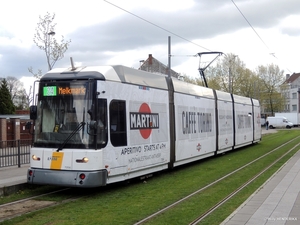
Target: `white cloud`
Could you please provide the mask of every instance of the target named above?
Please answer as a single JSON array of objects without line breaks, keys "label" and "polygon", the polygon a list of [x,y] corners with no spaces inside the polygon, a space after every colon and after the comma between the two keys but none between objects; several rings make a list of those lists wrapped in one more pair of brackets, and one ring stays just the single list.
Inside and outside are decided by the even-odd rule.
[{"label": "white cloud", "polygon": [[[36,70],[41,69],[46,72],[46,60],[43,52],[36,47],[33,42],[33,37],[39,16],[44,16],[46,12],[55,13],[56,33],[55,37],[60,40],[61,35],[72,41],[64,59],[56,63],[55,67],[70,67],[70,57],[73,57],[75,64],[88,66],[97,65],[120,64],[135,68],[139,68],[139,61],[147,58],[149,53],[166,65],[168,61],[168,36],[171,36],[171,50],[173,55],[190,55],[209,50],[235,54],[244,62],[249,69],[254,69],[259,65],[265,65],[271,63],[277,64],[287,73],[300,72],[298,51],[300,51],[299,39],[300,33],[300,26],[298,22],[300,18],[300,2],[296,0],[270,0],[258,1],[240,0],[235,2],[256,31],[254,31],[249,25],[231,1],[215,0],[207,0],[199,1],[187,0],[183,1],[179,0],[117,0],[105,1],[87,0],[83,2],[78,0],[68,1],[15,0],[3,2],[0,11],[0,77],[10,76],[19,77],[28,77],[32,75],[26,69],[31,66]],[[173,56],[171,65],[174,70],[181,73],[198,75],[199,58]],[[275,53],[276,58],[269,54]]]}]

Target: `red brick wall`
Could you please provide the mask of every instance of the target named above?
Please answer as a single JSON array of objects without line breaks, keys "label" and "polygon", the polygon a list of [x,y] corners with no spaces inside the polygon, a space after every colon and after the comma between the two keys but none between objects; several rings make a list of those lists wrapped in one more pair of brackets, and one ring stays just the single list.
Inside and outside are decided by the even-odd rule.
[{"label": "red brick wall", "polygon": [[0,141],[15,140],[32,140],[33,137],[28,131],[25,127],[26,123],[30,120],[11,119],[0,118]]}]

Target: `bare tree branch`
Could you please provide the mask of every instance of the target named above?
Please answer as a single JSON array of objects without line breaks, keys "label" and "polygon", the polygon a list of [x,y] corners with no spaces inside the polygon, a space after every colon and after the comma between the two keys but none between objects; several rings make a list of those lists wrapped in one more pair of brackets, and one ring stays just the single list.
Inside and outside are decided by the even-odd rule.
[{"label": "bare tree branch", "polygon": [[[71,40],[65,40],[63,35],[62,37],[61,35],[61,40],[59,42],[55,37],[55,29],[56,23],[53,22],[55,18],[55,14],[51,15],[48,11],[44,17],[40,16],[39,17],[39,22],[37,23],[36,32],[34,35],[33,41],[40,50],[44,51],[45,54],[48,67],[48,70],[51,70],[54,66],[56,62],[64,57],[64,54],[68,49]],[[37,73],[33,72],[32,66],[28,68],[28,69],[30,73],[31,73],[38,79],[40,79],[42,75],[42,71],[39,69]]]}]

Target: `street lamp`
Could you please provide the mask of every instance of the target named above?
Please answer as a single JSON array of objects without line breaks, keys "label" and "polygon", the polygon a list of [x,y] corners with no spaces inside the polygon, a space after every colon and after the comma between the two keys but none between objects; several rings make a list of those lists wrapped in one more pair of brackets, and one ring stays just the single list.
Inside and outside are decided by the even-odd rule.
[{"label": "street lamp", "polygon": [[55,32],[53,31],[51,31],[47,34],[53,36],[55,35]]},{"label": "street lamp", "polygon": [[49,51],[47,54],[48,68],[49,72],[52,68],[52,67],[50,63],[51,48],[51,36],[54,36],[55,34],[55,32],[53,31],[51,31],[48,33],[49,39],[48,43]]},{"label": "street lamp", "polygon": [[[232,88],[233,84],[232,77],[232,67],[231,69],[232,65],[232,59],[229,59],[229,93],[232,93]],[[235,57],[236,59],[237,55],[233,55],[233,60],[235,63]]]}]

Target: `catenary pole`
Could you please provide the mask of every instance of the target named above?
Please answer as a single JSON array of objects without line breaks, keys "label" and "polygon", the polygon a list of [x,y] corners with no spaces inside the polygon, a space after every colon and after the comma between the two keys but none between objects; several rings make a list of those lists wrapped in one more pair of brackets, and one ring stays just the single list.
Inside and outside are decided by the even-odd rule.
[{"label": "catenary pole", "polygon": [[171,75],[171,38],[172,37],[168,36],[168,76],[170,79]]}]

